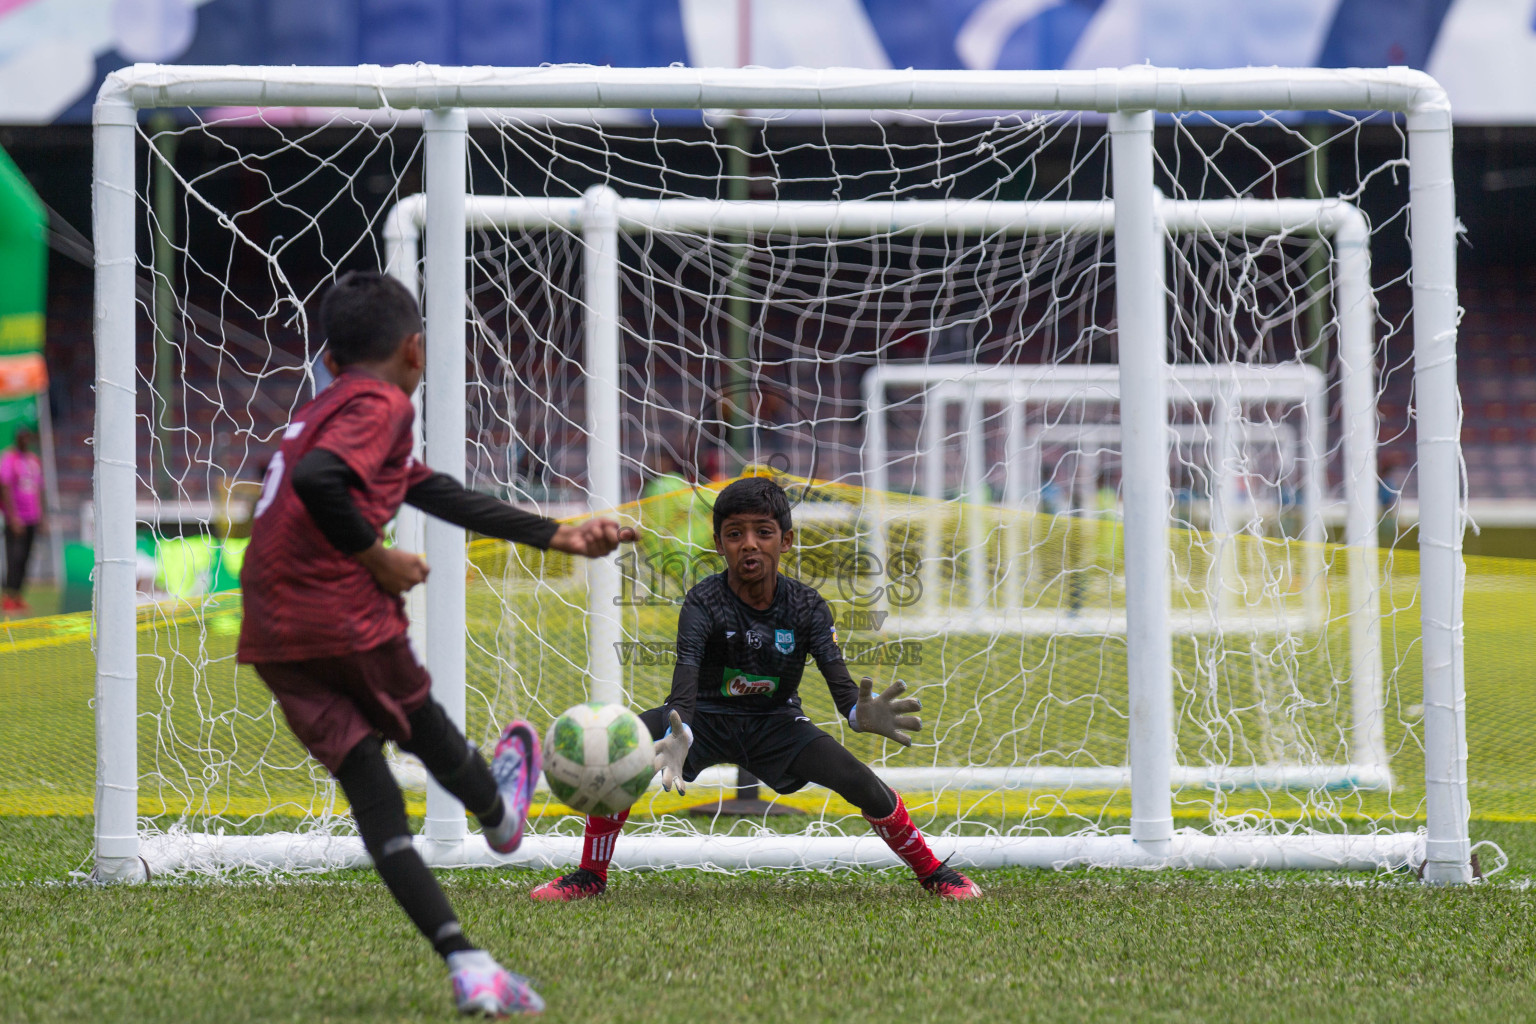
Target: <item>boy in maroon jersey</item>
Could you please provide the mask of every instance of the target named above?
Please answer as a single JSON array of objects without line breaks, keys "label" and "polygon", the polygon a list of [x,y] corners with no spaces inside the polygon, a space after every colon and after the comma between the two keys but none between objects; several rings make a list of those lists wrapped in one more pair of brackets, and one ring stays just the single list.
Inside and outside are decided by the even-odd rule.
[{"label": "boy in maroon jersey", "polygon": [[379,273],[345,274],[324,297],[321,314],[333,383],[295,414],[265,475],[242,573],[244,613],[237,658],[252,665],[275,696],[297,738],[339,781],[375,867],[398,902],[448,964],[460,1012],[493,1015],[540,1011],[545,1004],[525,979],[506,970],[466,939],[446,898],[412,844],[403,799],[382,752],[385,738],[420,758],[437,781],[476,815],[492,848],[507,854],[519,845],[540,766],[537,736],[526,721],[508,725],[489,766],[430,696],[430,680],[409,645],[402,593],[425,580],[429,568],[419,555],[383,545],[380,531],[403,503],[483,534],[590,557],[602,557],[635,534],[608,519],[564,526],[471,491],[412,459],[412,393],[420,382],[425,355],[416,300],[397,282]]}]

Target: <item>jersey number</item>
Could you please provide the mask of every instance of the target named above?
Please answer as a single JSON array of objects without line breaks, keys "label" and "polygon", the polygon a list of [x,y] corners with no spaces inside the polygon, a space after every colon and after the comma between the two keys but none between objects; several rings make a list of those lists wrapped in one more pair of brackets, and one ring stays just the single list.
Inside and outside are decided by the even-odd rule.
[{"label": "jersey number", "polygon": [[272,458],[263,477],[261,494],[254,509],[253,518],[260,517],[271,505],[276,499],[283,475],[285,463],[282,451],[278,451]]}]

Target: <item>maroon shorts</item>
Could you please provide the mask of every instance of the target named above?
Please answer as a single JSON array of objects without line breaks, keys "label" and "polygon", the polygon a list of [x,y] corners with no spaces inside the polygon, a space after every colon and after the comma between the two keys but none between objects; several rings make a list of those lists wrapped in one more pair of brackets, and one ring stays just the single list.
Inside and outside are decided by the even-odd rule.
[{"label": "maroon shorts", "polygon": [[405,636],[397,638],[370,650],[339,656],[296,661],[258,663],[253,666],[278,702],[293,733],[319,762],[335,775],[348,753],[369,734],[382,734],[385,739],[402,742],[410,739],[408,716],[426,703],[430,694],[430,676],[418,662]]}]

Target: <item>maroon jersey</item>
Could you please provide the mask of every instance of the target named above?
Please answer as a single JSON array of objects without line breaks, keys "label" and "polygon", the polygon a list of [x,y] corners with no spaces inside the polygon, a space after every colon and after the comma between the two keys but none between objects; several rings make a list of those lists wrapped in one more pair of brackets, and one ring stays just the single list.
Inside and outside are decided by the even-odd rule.
[{"label": "maroon jersey", "polygon": [[394,516],[409,488],[432,474],[412,458],[413,404],[397,386],[357,373],[345,373],[295,414],[265,474],[241,574],[244,610],[238,653],[240,662],[278,662],[332,657],[374,649],[407,631],[403,600],[382,590],[365,567],[333,546],[316,525],[290,482],[292,468],[311,450],[319,447],[340,457],[362,482],[351,493],[359,513],[378,531]]}]

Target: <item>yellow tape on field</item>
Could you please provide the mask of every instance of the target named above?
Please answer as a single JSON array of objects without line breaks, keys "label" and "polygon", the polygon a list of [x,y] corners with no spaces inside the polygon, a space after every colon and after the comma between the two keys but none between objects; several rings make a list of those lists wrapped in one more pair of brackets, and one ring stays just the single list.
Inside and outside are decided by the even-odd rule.
[{"label": "yellow tape on field", "polygon": [[[238,592],[138,609],[140,814],[186,816],[190,824],[337,813],[346,805],[320,799],[331,792],[323,770],[305,758],[253,672],[233,662],[242,608]],[[1089,750],[1097,764],[1119,764],[1125,679],[1115,642],[1055,637],[1032,647],[1015,637],[993,636],[984,643],[947,635],[923,639],[935,658],[905,675],[924,698],[929,727],[910,754],[891,750],[843,728],[813,671],[802,689],[809,715],[866,761],[888,756],[891,764],[948,763],[923,741],[954,745],[958,764],[1069,764],[1075,751]],[[542,725],[584,692],[586,643],[582,579],[569,555],[518,549],[501,541],[477,540],[469,545],[469,731],[481,743],[509,716],[527,717]],[[93,625],[89,613],[0,622],[0,815],[88,815],[95,786]],[[1468,557],[1465,631],[1468,767],[1474,819],[1536,824],[1536,648],[1536,561]],[[1383,793],[1182,790],[1174,803],[1179,822],[1232,821],[1245,814],[1279,822],[1413,823],[1423,817],[1421,675],[1415,551],[1384,552],[1382,641],[1389,698],[1386,719],[1395,791]],[[908,808],[927,827],[1012,827],[1045,818],[1117,826],[1130,810],[1127,792],[942,792],[905,793]],[[1177,679],[1185,763],[1260,763],[1264,752],[1220,743],[1244,739],[1237,711],[1198,719],[1216,697],[1205,680],[1184,672]],[[1323,762],[1349,756],[1337,743],[1337,723],[1305,717],[1319,695],[1343,714],[1348,659],[1323,650],[1329,672],[1278,695],[1272,706],[1295,715],[1286,722]],[[674,607],[625,609],[625,631],[659,650],[677,621]],[[667,664],[626,663],[626,685],[639,707],[659,703],[671,675]],[[724,791],[694,790],[685,795],[649,793],[633,810],[637,820],[676,816]],[[852,819],[858,811],[822,790],[777,798],[816,820]],[[857,487],[825,481],[792,481],[791,493],[857,505],[867,497]],[[806,550],[835,551],[846,540],[824,519],[808,519],[800,539]],[[1222,654],[1249,674],[1265,660],[1235,644]],[[545,801],[533,813],[551,823],[570,809]],[[648,508],[643,501],[619,511],[643,525]],[[1063,532],[1071,527],[1035,519],[1033,528]],[[413,814],[422,812],[422,798],[408,793]],[[1097,740],[1109,752],[1102,758],[1086,745]],[[891,507],[909,511],[910,499],[892,499]],[[1245,681],[1233,671],[1223,678],[1227,686]],[[1230,736],[1200,729],[1231,726]]]}]

